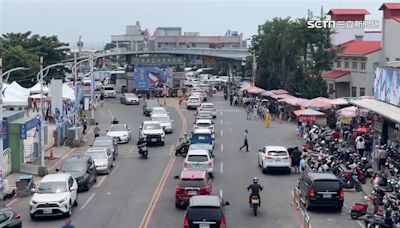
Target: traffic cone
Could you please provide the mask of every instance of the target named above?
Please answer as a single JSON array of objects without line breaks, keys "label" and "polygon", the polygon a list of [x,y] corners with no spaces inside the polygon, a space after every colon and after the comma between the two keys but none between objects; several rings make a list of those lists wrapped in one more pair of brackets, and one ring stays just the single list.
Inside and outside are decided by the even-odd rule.
[{"label": "traffic cone", "polygon": [[53,148],[51,148],[49,158],[49,160],[54,160],[54,155]]}]

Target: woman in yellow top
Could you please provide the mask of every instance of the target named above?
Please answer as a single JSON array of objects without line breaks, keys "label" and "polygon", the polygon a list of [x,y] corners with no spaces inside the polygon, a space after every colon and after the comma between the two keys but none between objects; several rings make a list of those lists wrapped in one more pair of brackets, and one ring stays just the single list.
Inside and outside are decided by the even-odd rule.
[{"label": "woman in yellow top", "polygon": [[264,121],[267,128],[269,128],[271,117],[270,113],[268,112],[265,113]]}]

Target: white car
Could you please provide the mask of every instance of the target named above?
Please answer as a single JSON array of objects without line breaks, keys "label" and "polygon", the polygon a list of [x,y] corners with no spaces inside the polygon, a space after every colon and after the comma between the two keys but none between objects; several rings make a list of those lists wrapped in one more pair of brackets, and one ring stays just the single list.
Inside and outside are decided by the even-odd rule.
[{"label": "white car", "polygon": [[82,79],[82,84],[86,86],[91,84],[91,78],[90,77],[86,77]]},{"label": "white car", "polygon": [[152,114],[151,116],[151,120],[160,122],[161,125],[165,133],[172,133],[173,130],[172,125],[172,121],[168,115],[164,114]]},{"label": "white car", "polygon": [[157,106],[159,107],[153,107],[151,113],[151,115],[155,114],[156,115],[164,114],[167,115],[169,114],[165,108],[163,107]]},{"label": "white car", "polygon": [[114,97],[115,99],[116,95],[116,92],[113,86],[103,86],[102,90],[103,88],[104,97]]},{"label": "white car", "polygon": [[215,107],[213,103],[202,103],[198,109],[198,111],[210,111],[212,114],[214,119],[215,117],[216,119],[216,111]]},{"label": "white car", "polygon": [[104,173],[109,174],[114,166],[114,157],[110,149],[105,147],[99,148],[101,147],[97,147],[93,148],[93,147],[87,151],[85,155],[90,156],[93,160],[95,164],[97,173]]},{"label": "white car", "polygon": [[214,125],[212,121],[213,120],[207,119],[197,119],[194,125],[194,130],[203,128],[210,129],[213,134],[214,134]]},{"label": "white car", "polygon": [[127,124],[115,124],[111,126],[110,130],[108,130],[107,135],[108,136],[116,138],[118,141],[118,143],[127,143],[130,141],[131,137],[131,131]]},{"label": "white car", "polygon": [[147,143],[159,143],[162,145],[164,145],[165,141],[165,133],[159,121],[143,121],[143,122],[139,130],[139,136],[146,139]]},{"label": "white car", "polygon": [[188,98],[186,105],[187,109],[197,109],[201,104],[201,98],[199,96],[193,97],[195,96],[192,96]]},{"label": "white car", "polygon": [[38,186],[37,189],[32,189],[33,195],[29,203],[30,207],[29,210],[31,219],[42,216],[52,216],[63,215],[69,218],[72,214],[72,207],[78,205],[78,197],[77,195],[78,185],[76,181],[70,174],[66,173],[59,173],[55,174],[49,174],[43,177]]},{"label": "white car", "polygon": [[134,104],[139,105],[140,101],[139,97],[136,94],[132,93],[125,93],[124,95],[123,93],[120,99],[120,102],[123,104]]},{"label": "white car", "polygon": [[209,150],[202,149],[202,150],[189,150],[183,164],[183,169],[185,170],[206,171],[210,174],[212,175],[213,173],[214,162],[212,156],[210,156]]},{"label": "white car", "polygon": [[258,152],[258,163],[261,168],[262,168],[263,172],[266,172],[271,169],[283,169],[287,171],[289,174],[291,171],[291,159],[288,152],[286,147],[280,146],[265,146],[261,148],[260,148]]}]

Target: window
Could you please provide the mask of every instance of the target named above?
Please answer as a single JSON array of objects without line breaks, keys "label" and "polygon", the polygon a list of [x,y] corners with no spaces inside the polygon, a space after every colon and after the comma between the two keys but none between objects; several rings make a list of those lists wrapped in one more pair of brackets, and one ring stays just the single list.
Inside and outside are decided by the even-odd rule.
[{"label": "window", "polygon": [[192,43],[192,47],[196,47],[196,43]]},{"label": "window", "polygon": [[375,68],[379,67],[379,62],[374,62],[373,64],[373,68]]},{"label": "window", "polygon": [[386,62],[389,62],[390,60],[390,58],[388,57],[386,57]]},{"label": "window", "polygon": [[344,68],[348,69],[349,67],[349,60],[350,59],[346,58],[344,64]]},{"label": "window", "polygon": [[352,62],[352,69],[357,69],[357,59],[353,59]]},{"label": "window", "polygon": [[356,97],[357,95],[357,87],[351,87],[351,95],[352,97]]},{"label": "window", "polygon": [[329,84],[329,94],[332,94],[334,91],[334,85],[333,84]]},{"label": "window", "polygon": [[366,68],[366,61],[364,60],[362,60],[361,65],[361,70],[365,70]]},{"label": "window", "polygon": [[12,216],[12,213],[8,211],[6,211],[0,214],[0,225],[5,225],[4,223],[8,221]]},{"label": "window", "polygon": [[365,88],[361,88],[360,86],[359,91],[360,89],[359,94],[359,96],[365,96]]},{"label": "window", "polygon": [[341,68],[341,58],[338,58],[336,61],[336,66],[337,68]]},{"label": "window", "polygon": [[400,61],[400,58],[395,58],[395,61]]}]

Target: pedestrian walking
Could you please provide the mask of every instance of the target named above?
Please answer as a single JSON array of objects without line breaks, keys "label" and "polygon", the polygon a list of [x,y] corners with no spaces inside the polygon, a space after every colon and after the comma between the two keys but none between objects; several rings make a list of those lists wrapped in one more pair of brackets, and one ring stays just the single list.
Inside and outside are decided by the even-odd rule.
[{"label": "pedestrian walking", "polygon": [[378,165],[380,171],[384,171],[385,167],[385,164],[387,160],[388,156],[388,152],[382,145],[379,151],[378,150],[379,165],[379,167]]},{"label": "pedestrian walking", "polygon": [[64,223],[65,224],[60,227],[62,228],[75,228],[75,227],[72,223],[70,219],[66,219]]},{"label": "pedestrian walking", "polygon": [[94,134],[94,135],[96,139],[99,135],[100,131],[100,127],[98,126],[98,122],[95,123]]},{"label": "pedestrian walking", "polygon": [[299,171],[301,172],[305,172],[306,170],[306,155],[302,155],[302,157],[299,164]]},{"label": "pedestrian walking", "polygon": [[356,143],[356,147],[358,152],[360,156],[364,156],[365,146],[365,142],[362,136],[360,136],[357,141]]},{"label": "pedestrian walking", "polygon": [[294,170],[296,174],[299,173],[299,168],[302,154],[298,148],[298,146],[296,145],[293,150],[291,154],[292,166],[293,168],[294,166]]},{"label": "pedestrian walking", "polygon": [[246,147],[246,152],[249,152],[248,147],[248,132],[247,128],[244,132],[244,133],[243,137],[244,143],[240,148],[239,150],[241,151],[242,148]]},{"label": "pedestrian walking", "polygon": [[267,128],[269,128],[271,117],[269,112],[266,112],[265,115],[264,121]]},{"label": "pedestrian walking", "polygon": [[251,107],[249,104],[246,108],[247,118],[247,120],[251,120]]},{"label": "pedestrian walking", "polygon": [[258,115],[257,111],[258,111],[257,105],[256,103],[253,107],[253,115],[254,119],[257,119]]},{"label": "pedestrian walking", "polygon": [[85,116],[83,116],[81,120],[81,121],[83,128],[83,134],[86,134],[87,126],[87,121]]}]

